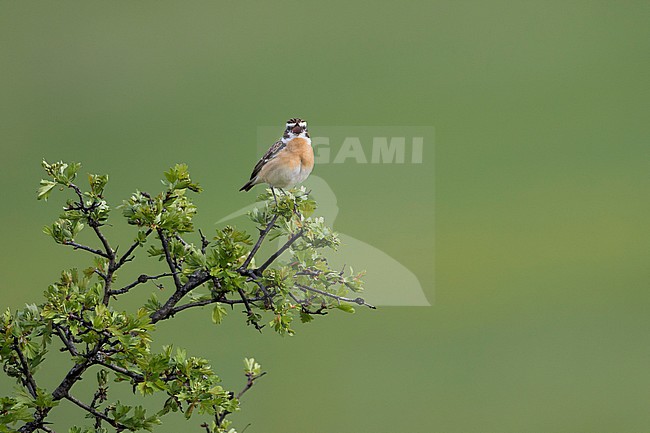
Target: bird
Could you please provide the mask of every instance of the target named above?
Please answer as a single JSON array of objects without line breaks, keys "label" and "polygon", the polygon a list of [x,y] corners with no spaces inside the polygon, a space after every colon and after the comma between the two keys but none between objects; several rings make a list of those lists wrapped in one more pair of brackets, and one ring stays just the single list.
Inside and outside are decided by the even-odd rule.
[{"label": "bird", "polygon": [[307,127],[307,122],[299,118],[291,118],[286,123],[286,127],[281,139],[274,143],[257,163],[252,171],[249,181],[241,187],[239,191],[248,191],[258,184],[265,183],[269,185],[276,200],[274,188],[286,189],[306,180],[312,171],[314,164],[314,155],[310,136]]}]

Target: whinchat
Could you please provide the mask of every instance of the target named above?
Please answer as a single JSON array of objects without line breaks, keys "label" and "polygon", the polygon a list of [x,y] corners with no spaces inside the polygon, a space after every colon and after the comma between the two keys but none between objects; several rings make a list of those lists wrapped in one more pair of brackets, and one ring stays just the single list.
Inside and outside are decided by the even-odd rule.
[{"label": "whinchat", "polygon": [[304,181],[312,171],[314,163],[314,155],[310,137],[307,128],[307,122],[299,118],[291,118],[286,123],[286,128],[281,139],[272,145],[255,166],[249,180],[240,190],[248,191],[255,185],[261,183],[268,183],[275,197],[274,186],[283,189],[291,187]]}]

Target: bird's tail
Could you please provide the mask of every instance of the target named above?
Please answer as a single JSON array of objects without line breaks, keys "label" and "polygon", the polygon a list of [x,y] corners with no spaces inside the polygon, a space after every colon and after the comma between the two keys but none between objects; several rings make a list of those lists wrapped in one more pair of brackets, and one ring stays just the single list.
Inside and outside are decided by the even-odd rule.
[{"label": "bird's tail", "polygon": [[252,179],[239,189],[239,191],[249,191],[255,185],[254,181],[256,180]]}]

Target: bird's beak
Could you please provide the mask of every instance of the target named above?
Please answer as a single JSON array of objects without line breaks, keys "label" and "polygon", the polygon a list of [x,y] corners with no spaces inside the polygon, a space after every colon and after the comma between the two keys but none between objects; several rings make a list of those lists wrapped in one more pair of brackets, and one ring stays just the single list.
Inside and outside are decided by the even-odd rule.
[{"label": "bird's beak", "polygon": [[297,125],[293,127],[291,131],[295,134],[300,134],[302,132],[302,128],[298,125]]}]

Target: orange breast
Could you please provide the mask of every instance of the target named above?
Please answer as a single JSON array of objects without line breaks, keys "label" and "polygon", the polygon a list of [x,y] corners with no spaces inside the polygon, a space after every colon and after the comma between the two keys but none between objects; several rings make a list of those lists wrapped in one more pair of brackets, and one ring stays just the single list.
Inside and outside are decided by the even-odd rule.
[{"label": "orange breast", "polygon": [[303,170],[311,171],[313,167],[314,163],[314,158],[313,149],[310,143],[307,139],[301,138],[296,138],[287,143],[287,150],[292,153],[300,157],[301,163]]}]

